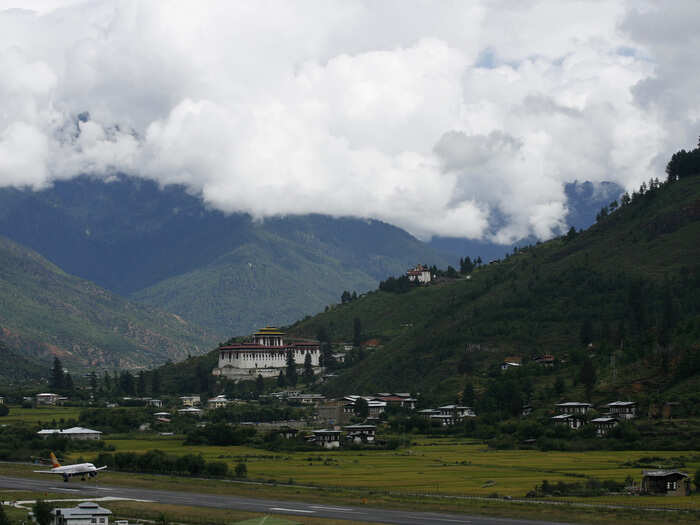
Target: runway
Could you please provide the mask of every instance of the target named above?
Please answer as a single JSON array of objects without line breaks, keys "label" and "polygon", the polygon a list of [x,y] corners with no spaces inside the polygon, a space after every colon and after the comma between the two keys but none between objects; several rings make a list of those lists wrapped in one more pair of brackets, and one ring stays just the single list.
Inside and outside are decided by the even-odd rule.
[{"label": "runway", "polygon": [[453,524],[490,525],[556,525],[552,522],[488,517],[403,510],[391,510],[371,507],[310,503],[270,499],[261,499],[227,495],[181,492],[112,486],[75,482],[65,485],[60,477],[47,480],[0,476],[0,489],[9,489],[46,492],[65,493],[77,498],[103,497],[107,496],[186,506],[199,506],[247,511],[266,514],[271,514],[352,520],[401,525],[446,525]]}]

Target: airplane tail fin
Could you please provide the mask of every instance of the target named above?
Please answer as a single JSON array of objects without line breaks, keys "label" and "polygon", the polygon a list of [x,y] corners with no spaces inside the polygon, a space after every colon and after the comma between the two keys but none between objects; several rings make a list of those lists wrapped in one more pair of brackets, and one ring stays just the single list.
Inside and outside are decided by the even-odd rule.
[{"label": "airplane tail fin", "polygon": [[53,467],[56,468],[61,466],[53,452],[51,452],[50,455],[50,457],[52,464]]}]

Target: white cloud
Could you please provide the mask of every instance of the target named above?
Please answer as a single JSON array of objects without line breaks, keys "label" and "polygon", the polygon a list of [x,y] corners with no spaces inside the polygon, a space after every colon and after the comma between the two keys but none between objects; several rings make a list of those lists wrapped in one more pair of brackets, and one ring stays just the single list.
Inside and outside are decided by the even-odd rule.
[{"label": "white cloud", "polygon": [[[698,17],[698,4],[680,2],[669,10],[659,4],[544,1],[526,4],[506,0],[462,3],[406,2],[209,2],[205,10],[195,3],[122,1],[0,2],[0,184],[38,187],[86,172],[108,176],[117,170],[187,186],[213,206],[228,212],[243,211],[258,217],[311,212],[383,219],[424,238],[433,235],[487,237],[506,243],[530,234],[545,239],[565,228],[566,202],[562,184],[572,180],[614,181],[631,188],[659,172],[667,155],[698,134],[697,37],[689,21]],[[668,19],[670,30],[657,31],[659,18]]]}]

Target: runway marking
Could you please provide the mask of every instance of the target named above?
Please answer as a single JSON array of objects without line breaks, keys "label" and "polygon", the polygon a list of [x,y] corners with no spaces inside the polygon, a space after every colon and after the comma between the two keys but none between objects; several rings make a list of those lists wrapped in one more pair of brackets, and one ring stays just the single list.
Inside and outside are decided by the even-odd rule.
[{"label": "runway marking", "polygon": [[325,506],[316,506],[312,505],[311,508],[315,509],[328,510],[341,511],[350,512],[354,512],[354,509],[337,507]]},{"label": "runway marking", "polygon": [[284,508],[277,507],[273,507],[268,510],[277,511],[291,512],[308,513],[315,513],[315,511],[309,510],[296,509]]},{"label": "runway marking", "polygon": [[79,492],[82,490],[80,489],[76,489],[60,487],[49,487],[50,490],[57,490],[75,492]]},{"label": "runway marking", "polygon": [[472,523],[471,521],[467,521],[458,519],[454,519],[440,518],[434,517],[429,519],[432,519],[430,520],[446,522],[463,523],[467,524],[468,523]]},{"label": "runway marking", "polygon": [[102,490],[111,491],[116,490],[112,488],[100,487],[89,487],[97,490]]}]

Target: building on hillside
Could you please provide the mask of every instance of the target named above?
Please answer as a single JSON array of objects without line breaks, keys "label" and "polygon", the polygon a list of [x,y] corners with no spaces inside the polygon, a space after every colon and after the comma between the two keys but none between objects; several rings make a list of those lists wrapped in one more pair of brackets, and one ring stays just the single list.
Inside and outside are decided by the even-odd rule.
[{"label": "building on hillside", "polygon": [[301,367],[305,364],[306,355],[310,356],[311,364],[316,374],[320,369],[320,346],[317,341],[305,340],[285,341],[285,333],[273,327],[266,327],[253,334],[252,342],[247,342],[221,346],[219,350],[219,356],[218,367],[213,370],[213,375],[220,376],[235,380],[255,378],[259,375],[266,377],[277,377],[281,369],[287,368],[287,355],[292,355],[296,364]]},{"label": "building on hillside", "polygon": [[628,420],[636,417],[637,403],[629,401],[617,401],[606,404],[606,406],[611,416],[620,419]]},{"label": "building on hillside", "polygon": [[56,429],[43,429],[37,432],[37,434],[44,439],[51,437],[55,437],[76,440],[100,440],[103,433],[99,431],[81,427],[72,427],[64,430]]},{"label": "building on hillside", "polygon": [[228,406],[230,402],[225,395],[219,395],[215,397],[208,400],[207,405],[208,408],[213,409],[222,408]]},{"label": "building on hillside", "polygon": [[643,493],[650,494],[674,496],[690,496],[690,479],[688,474],[677,470],[670,470],[661,469],[653,470],[643,471],[643,475],[641,489]]},{"label": "building on hillside", "polygon": [[323,402],[324,402],[326,398],[323,394],[313,393],[296,393],[295,395],[291,395],[287,396],[288,401],[296,401],[304,405],[312,405],[317,406]]},{"label": "building on hillside", "polygon": [[548,368],[553,367],[555,363],[555,359],[553,355],[549,354],[544,354],[534,358],[534,362],[539,365]]},{"label": "building on hillside", "polygon": [[420,264],[415,267],[407,271],[406,274],[410,282],[416,282],[419,284],[427,284],[431,282],[432,276],[429,268],[426,266]]},{"label": "building on hillside", "polygon": [[51,511],[53,517],[52,521],[52,525],[109,525],[109,517],[113,513],[109,510],[101,507],[97,504],[93,502],[83,502],[72,508],[56,508]]},{"label": "building on hillside", "polygon": [[0,396],[0,405],[4,405],[5,403],[5,398],[2,396]]},{"label": "building on hillside", "polygon": [[613,417],[599,417],[591,420],[591,424],[595,427],[597,436],[601,437],[605,437],[612,429],[618,425],[618,420]]},{"label": "building on hillside", "polygon": [[185,408],[181,408],[181,409],[176,412],[184,416],[201,416],[203,412],[201,408],[189,407]]},{"label": "building on hillside", "polygon": [[571,429],[576,430],[582,427],[585,423],[585,418],[579,415],[575,414],[568,414],[564,413],[566,414],[561,414],[551,417],[554,424],[566,426]]},{"label": "building on hillside", "polygon": [[521,364],[513,361],[504,361],[501,365],[501,370],[505,371],[514,368],[518,368],[522,365]]},{"label": "building on hillside", "polygon": [[344,363],[346,358],[346,353],[333,353],[332,356],[336,363]]},{"label": "building on hillside", "polygon": [[313,439],[315,443],[327,449],[338,448],[340,447],[341,431],[337,430],[322,429],[320,430],[313,430]]},{"label": "building on hillside", "polygon": [[374,443],[376,432],[376,425],[357,424],[353,425],[345,426],[344,429],[347,434],[347,439],[357,444],[362,443]]},{"label": "building on hillside", "polygon": [[406,397],[395,394],[389,393],[378,393],[373,399],[377,401],[382,401],[387,403],[387,406],[394,407],[398,407],[405,408],[411,410],[415,409],[416,399],[410,397]]},{"label": "building on hillside", "polygon": [[592,407],[591,403],[573,402],[566,402],[564,403],[560,403],[556,405],[556,409],[559,414],[572,414],[576,415],[585,416]]},{"label": "building on hillside", "polygon": [[147,406],[155,408],[162,408],[163,406],[163,401],[159,399],[156,399],[148,398],[144,401],[146,401],[146,406]]},{"label": "building on hillside", "polygon": [[40,393],[35,396],[37,406],[55,406],[59,401],[60,395],[53,393]]},{"label": "building on hillside", "polygon": [[190,395],[186,396],[182,396],[179,398],[183,407],[192,407],[199,406],[201,402],[200,395]]}]

